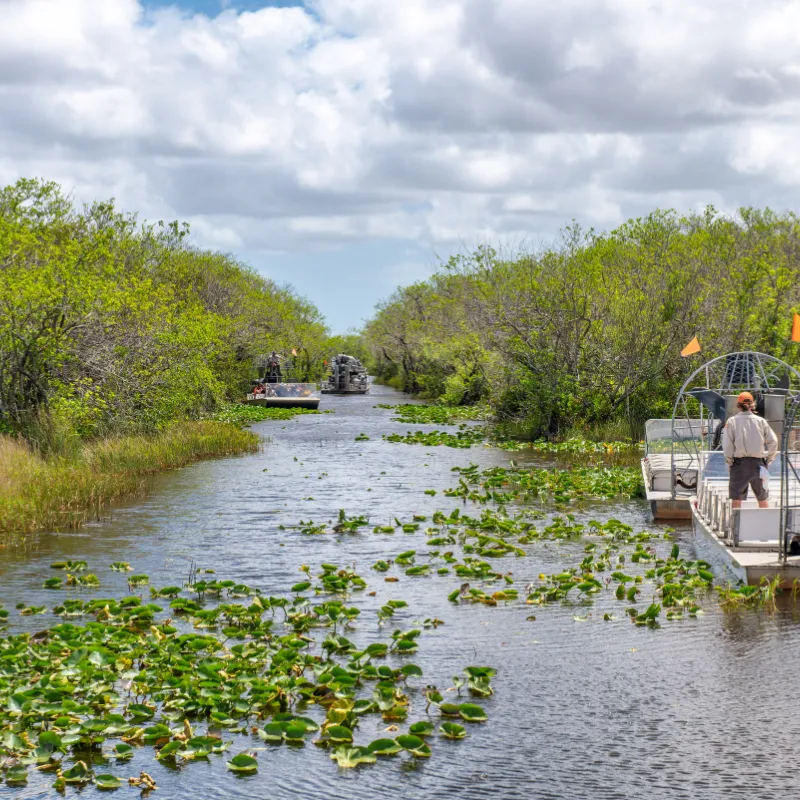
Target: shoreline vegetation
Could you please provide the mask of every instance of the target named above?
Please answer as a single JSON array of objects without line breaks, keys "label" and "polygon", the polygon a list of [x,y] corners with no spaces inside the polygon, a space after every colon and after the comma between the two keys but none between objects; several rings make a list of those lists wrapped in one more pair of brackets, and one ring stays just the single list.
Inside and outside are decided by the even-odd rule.
[{"label": "shoreline vegetation", "polygon": [[797,367],[800,357],[789,336],[793,311],[800,311],[800,216],[745,207],[734,218],[711,208],[684,217],[673,211],[657,211],[605,233],[569,225],[551,247],[502,253],[484,245],[444,262],[429,279],[399,289],[380,305],[362,333],[370,353],[374,378],[395,388],[448,405],[488,405],[497,423],[517,439],[592,437],[604,441],[640,439],[646,419],[671,417],[675,394],[699,361],[680,357],[681,349],[696,335],[704,348],[702,360],[736,350],[754,350],[772,354]]},{"label": "shoreline vegetation", "polygon": [[23,179],[0,190],[0,534],[23,533],[41,529],[75,527],[100,515],[110,500],[144,491],[147,475],[204,458],[258,449],[260,438],[241,427],[253,418],[231,404],[247,391],[269,351],[293,352],[296,380],[320,380],[324,359],[354,337],[332,337],[318,309],[289,286],[277,284],[226,254],[191,246],[188,226],[177,222],[146,223],[116,209],[112,200],[79,207],[56,183]]},{"label": "shoreline vegetation", "polygon": [[89,521],[100,518],[113,500],[145,494],[149,476],[203,459],[258,451],[261,445],[258,435],[235,425],[208,420],[176,422],[157,434],[120,436],[96,441],[79,443],[69,455],[41,455],[23,440],[0,435],[0,533],[7,538],[15,534],[26,534],[45,529],[74,529]]}]

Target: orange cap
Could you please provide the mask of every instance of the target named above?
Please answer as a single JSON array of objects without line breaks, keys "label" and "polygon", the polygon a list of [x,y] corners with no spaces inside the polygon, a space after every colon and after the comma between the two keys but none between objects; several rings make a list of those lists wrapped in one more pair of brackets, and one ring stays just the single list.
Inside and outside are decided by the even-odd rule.
[{"label": "orange cap", "polygon": [[742,392],[738,395],[737,402],[742,403],[746,401],[754,402],[753,396],[750,392]]}]

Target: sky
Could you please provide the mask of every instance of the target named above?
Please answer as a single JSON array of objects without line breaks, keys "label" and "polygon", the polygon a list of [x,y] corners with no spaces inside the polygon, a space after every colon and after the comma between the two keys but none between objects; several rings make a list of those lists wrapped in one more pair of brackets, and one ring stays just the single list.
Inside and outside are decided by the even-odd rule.
[{"label": "sky", "polygon": [[58,181],[79,200],[115,198],[119,207],[148,219],[187,219],[195,244],[228,252],[280,283],[288,282],[319,306],[335,333],[358,327],[395,288],[427,277],[441,259],[486,242],[512,249],[550,243],[570,220],[603,230],[659,207],[691,212],[711,204],[726,214],[749,204],[796,210],[800,183],[800,0],[407,0],[315,0],[267,3],[251,0],[0,0],[0,185],[28,176]]}]

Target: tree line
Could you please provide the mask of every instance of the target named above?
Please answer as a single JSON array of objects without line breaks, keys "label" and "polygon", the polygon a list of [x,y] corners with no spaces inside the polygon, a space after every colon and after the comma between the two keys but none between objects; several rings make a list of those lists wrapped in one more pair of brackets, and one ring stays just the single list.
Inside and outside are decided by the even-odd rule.
[{"label": "tree line", "polygon": [[198,417],[243,394],[256,374],[258,358],[272,350],[297,352],[298,379],[317,379],[329,347],[328,332],[318,309],[287,286],[279,286],[227,255],[193,247],[188,240],[188,226],[177,223],[142,224],[135,215],[119,212],[111,201],[78,207],[56,184],[37,180],[24,180],[0,190],[0,430],[22,434],[43,444],[57,435],[95,437],[116,433],[145,433],[159,429],[171,420]]},{"label": "tree line", "polygon": [[[620,420],[637,436],[647,417],[670,417],[675,394],[692,369],[708,358],[741,349],[756,349],[799,365],[798,345],[789,341],[792,312],[800,307],[800,219],[794,214],[747,208],[731,219],[710,207],[700,214],[680,215],[673,211],[657,211],[604,234],[568,225],[553,246],[505,255],[486,245],[446,261],[430,279],[399,289],[381,305],[363,330],[376,376],[398,388],[455,404],[489,402],[501,419],[518,420],[526,436],[553,435],[575,428],[592,428]],[[679,351],[697,334],[704,349],[699,356],[683,360]]]}]

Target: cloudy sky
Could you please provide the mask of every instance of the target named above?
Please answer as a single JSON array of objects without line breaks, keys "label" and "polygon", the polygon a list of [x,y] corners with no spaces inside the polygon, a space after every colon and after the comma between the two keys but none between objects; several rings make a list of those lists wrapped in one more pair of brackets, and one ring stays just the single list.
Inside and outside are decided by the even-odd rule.
[{"label": "cloudy sky", "polygon": [[0,183],[33,175],[59,181],[80,199],[116,197],[121,206],[149,219],[188,219],[196,243],[232,252],[276,280],[290,282],[319,305],[336,331],[357,325],[397,286],[428,275],[436,259],[483,241],[511,243],[548,241],[571,218],[602,229],[659,206],[690,210],[710,203],[730,213],[743,204],[796,209],[800,177],[800,0],[306,0],[178,0],[0,0]]}]

